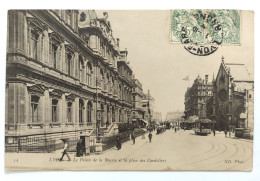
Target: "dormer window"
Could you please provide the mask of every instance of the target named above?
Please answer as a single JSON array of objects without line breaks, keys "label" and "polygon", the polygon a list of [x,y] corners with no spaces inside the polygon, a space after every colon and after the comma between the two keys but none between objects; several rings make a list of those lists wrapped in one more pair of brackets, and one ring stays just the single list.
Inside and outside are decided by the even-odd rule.
[{"label": "dormer window", "polygon": [[86,20],[86,15],[83,11],[80,15],[80,21],[82,22]]}]

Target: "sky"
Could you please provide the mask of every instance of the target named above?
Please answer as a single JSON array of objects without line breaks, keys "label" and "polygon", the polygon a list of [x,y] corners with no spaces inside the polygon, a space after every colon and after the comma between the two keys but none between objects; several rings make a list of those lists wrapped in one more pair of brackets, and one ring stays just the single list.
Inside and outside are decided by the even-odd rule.
[{"label": "sky", "polygon": [[[252,14],[244,12],[240,14],[244,21],[241,21],[241,45],[237,46],[222,46],[214,53],[208,56],[203,57],[193,55],[186,51],[182,44],[174,44],[170,43],[170,11],[166,10],[142,11],[134,11],[126,10],[122,11],[116,10],[108,10],[108,19],[111,24],[113,32],[113,36],[120,39],[120,50],[128,49],[128,59],[136,77],[142,83],[144,92],[147,93],[148,89],[155,100],[155,111],[162,112],[164,121],[167,112],[177,110],[184,110],[184,95],[188,86],[191,86],[195,78],[199,75],[203,78],[207,73],[210,82],[214,73],[216,75],[221,62],[221,57],[224,56],[226,62],[233,63],[245,63],[252,77],[254,69],[253,54],[253,35],[250,34],[253,28],[253,19],[251,16],[251,21],[246,21]],[[102,17],[102,11],[97,11],[98,16]],[[189,81],[182,80],[189,75]]]}]

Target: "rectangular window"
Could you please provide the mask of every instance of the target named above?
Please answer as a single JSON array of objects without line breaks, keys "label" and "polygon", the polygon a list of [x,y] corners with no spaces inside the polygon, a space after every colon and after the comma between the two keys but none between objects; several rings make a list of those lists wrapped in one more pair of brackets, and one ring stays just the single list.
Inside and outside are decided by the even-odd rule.
[{"label": "rectangular window", "polygon": [[39,105],[38,107],[39,101],[39,97],[37,96],[31,96],[31,122],[36,122],[40,121],[38,119],[38,113]]},{"label": "rectangular window", "polygon": [[51,50],[51,56],[52,64],[55,69],[57,68],[57,46],[53,44],[52,43]]},{"label": "rectangular window", "polygon": [[52,99],[52,122],[58,122],[58,109],[57,111],[58,105],[58,100],[54,99]]},{"label": "rectangular window", "polygon": [[72,104],[73,103],[69,102],[67,104],[67,120],[68,122],[72,122]]},{"label": "rectangular window", "polygon": [[68,52],[66,55],[66,66],[68,75],[71,75],[71,61],[72,57]]},{"label": "rectangular window", "polygon": [[31,44],[30,49],[31,47],[31,52],[32,58],[37,59],[37,49],[38,37],[39,37],[37,33],[33,31],[31,31]]}]

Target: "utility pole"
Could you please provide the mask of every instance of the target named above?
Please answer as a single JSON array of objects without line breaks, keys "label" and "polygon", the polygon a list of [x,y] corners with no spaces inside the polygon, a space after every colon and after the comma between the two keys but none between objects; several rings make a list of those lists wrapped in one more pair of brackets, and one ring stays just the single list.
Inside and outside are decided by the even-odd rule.
[{"label": "utility pole", "polygon": [[149,128],[151,127],[151,116],[150,103],[150,90],[148,90],[148,113],[150,114],[148,114]]}]

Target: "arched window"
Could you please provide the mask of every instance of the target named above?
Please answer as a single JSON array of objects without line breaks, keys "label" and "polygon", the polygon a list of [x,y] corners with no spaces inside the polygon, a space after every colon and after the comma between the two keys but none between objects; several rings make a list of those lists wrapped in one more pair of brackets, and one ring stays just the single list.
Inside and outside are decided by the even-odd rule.
[{"label": "arched window", "polygon": [[79,56],[79,73],[80,77],[78,78],[80,78],[80,82],[83,82],[83,74],[84,64],[83,57],[81,56]]},{"label": "arched window", "polygon": [[92,107],[92,103],[89,101],[87,105],[87,122],[89,123],[93,122],[91,121]]},{"label": "arched window", "polygon": [[39,118],[39,97],[34,95],[31,95],[31,122],[37,122],[39,121],[38,116]]},{"label": "arched window", "polygon": [[87,85],[91,86],[92,85],[91,81],[92,67],[91,63],[89,61],[87,64],[86,78],[86,81]]},{"label": "arched window", "polygon": [[83,117],[84,103],[82,99],[80,99],[79,102],[79,124],[82,125],[83,123]]},{"label": "arched window", "polygon": [[86,20],[86,15],[83,11],[80,15],[80,21],[82,22]]},{"label": "arched window", "polygon": [[70,122],[68,123],[72,122],[72,102],[68,102],[67,105],[67,122]]}]

